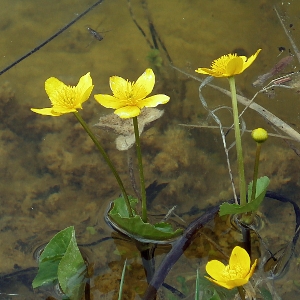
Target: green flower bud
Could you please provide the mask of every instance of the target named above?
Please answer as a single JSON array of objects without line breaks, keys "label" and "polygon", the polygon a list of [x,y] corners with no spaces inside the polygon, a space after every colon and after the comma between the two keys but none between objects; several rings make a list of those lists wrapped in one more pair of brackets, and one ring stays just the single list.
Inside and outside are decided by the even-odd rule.
[{"label": "green flower bud", "polygon": [[262,128],[256,128],[258,129],[254,129],[251,134],[252,138],[258,143],[262,143],[267,140],[268,136],[268,134],[266,130]]}]

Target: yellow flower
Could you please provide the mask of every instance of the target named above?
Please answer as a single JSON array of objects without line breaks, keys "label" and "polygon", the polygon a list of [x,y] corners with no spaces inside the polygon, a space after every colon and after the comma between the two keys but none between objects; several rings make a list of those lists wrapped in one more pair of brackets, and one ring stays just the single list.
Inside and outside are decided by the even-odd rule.
[{"label": "yellow flower", "polygon": [[52,77],[46,80],[45,85],[45,89],[51,102],[52,106],[51,108],[47,108],[39,109],[32,108],[31,110],[36,113],[44,115],[57,116],[68,113],[72,112],[76,112],[78,108],[82,109],[82,103],[88,100],[93,89],[92,80],[90,73],[88,73],[81,77],[77,85],[78,86],[68,86],[56,78]]},{"label": "yellow flower", "polygon": [[257,261],[256,259],[250,269],[250,258],[246,250],[238,246],[236,246],[233,250],[230,257],[229,265],[225,266],[221,261],[215,260],[209,261],[206,266],[206,272],[213,278],[207,277],[206,278],[220,286],[230,289],[241,286],[247,283],[254,272],[256,265]]},{"label": "yellow flower", "polygon": [[243,56],[237,56],[237,54],[231,54],[225,55],[213,61],[212,66],[211,64],[211,69],[205,68],[199,68],[195,71],[202,74],[210,75],[216,77],[228,77],[236,75],[241,73],[252,64],[258,55],[261,50],[260,48],[256,53],[247,59],[247,57]]},{"label": "yellow flower", "polygon": [[95,99],[102,105],[107,108],[111,108],[115,109],[115,114],[124,119],[138,116],[140,114],[143,107],[155,107],[160,104],[164,104],[169,101],[170,97],[163,94],[156,95],[146,98],[152,91],[155,83],[155,76],[152,69],[146,69],[146,71],[138,78],[136,82],[131,82],[120,77],[116,76],[110,77],[110,87],[113,93],[113,96],[109,95],[103,95],[101,94],[95,95]]}]

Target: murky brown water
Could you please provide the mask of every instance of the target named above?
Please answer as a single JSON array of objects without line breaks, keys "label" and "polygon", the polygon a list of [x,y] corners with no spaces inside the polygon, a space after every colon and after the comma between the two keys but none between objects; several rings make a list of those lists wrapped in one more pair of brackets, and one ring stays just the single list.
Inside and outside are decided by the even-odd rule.
[{"label": "murky brown water", "polygon": [[[30,111],[31,107],[49,107],[49,101],[44,90],[44,81],[52,75],[69,84],[76,84],[80,76],[90,72],[95,86],[93,93],[110,93],[108,81],[110,75],[118,75],[134,81],[150,65],[146,58],[150,50],[146,40],[133,22],[128,9],[127,1],[106,0],[46,46],[1,76],[0,81],[1,114],[0,133],[0,197],[1,201],[0,226],[0,275],[36,266],[32,255],[35,248],[48,241],[59,230],[71,225],[75,226],[79,243],[90,243],[111,234],[111,229],[104,223],[103,215],[109,202],[120,193],[117,184],[92,144],[71,114],[56,118],[39,116]],[[272,8],[275,3],[296,43],[300,48],[299,29],[300,4],[296,1],[258,1],[218,0],[211,1],[187,0],[148,0],[148,13],[175,66],[195,76],[194,70],[199,67],[208,67],[212,60],[237,49],[241,50],[247,55],[252,55],[259,47],[263,50],[251,68],[236,78],[238,90],[249,99],[257,90],[250,85],[259,75],[267,72],[292,48]],[[195,205],[202,209],[221,200],[229,200],[232,195],[223,149],[218,129],[186,129],[177,124],[199,124],[206,120],[207,113],[200,104],[198,93],[199,82],[191,79],[170,68],[164,54],[164,65],[157,74],[156,92],[171,95],[171,101],[163,107],[165,114],[154,126],[144,133],[142,140],[145,165],[146,185],[157,179],[159,183],[168,182],[168,186],[162,191],[153,203],[153,208],[162,213],[177,204],[177,213],[185,212]],[[95,1],[1,0],[0,23],[0,70],[35,47],[91,5]],[[297,200],[299,188],[299,175],[300,159],[285,142],[277,138],[270,138],[262,150],[261,175],[268,175],[271,180],[270,189],[279,191]],[[300,126],[299,109],[299,95],[293,90],[276,90],[275,98],[271,99],[262,94],[255,100],[297,130]],[[114,262],[120,262],[120,255],[113,242],[108,241],[88,249],[93,260],[97,260],[99,272],[104,274],[114,269]],[[114,137],[111,133],[97,130],[99,137],[115,164],[130,192],[130,182],[127,176],[127,155],[115,150]],[[85,105],[81,115],[92,126],[100,117],[111,111],[100,107],[92,97]],[[248,134],[244,134],[244,145],[247,179],[251,178],[255,147]],[[204,95],[211,108],[231,104],[228,97],[205,87]],[[132,0],[131,4],[134,15],[151,41],[146,12],[139,1]],[[261,126],[274,131],[259,115],[249,109],[244,116],[248,129]],[[27,283],[20,284],[17,279],[17,284],[9,283],[0,288],[0,292],[28,294]],[[296,273],[285,282],[279,284],[279,290],[289,292],[292,298],[298,287],[292,282],[300,280]],[[88,26],[100,32],[104,38],[101,42],[94,39],[87,30]],[[289,213],[279,215],[283,222],[289,222],[290,236],[294,226]],[[287,72],[300,69],[296,57],[292,66],[287,68]],[[228,88],[226,79],[218,79],[212,83]],[[284,230],[270,227],[270,232],[284,236]],[[235,153],[231,151],[232,166],[235,174]],[[229,115],[224,114],[224,124],[230,125]],[[200,262],[195,261],[194,269],[186,270],[192,274]],[[37,295],[29,294],[26,299],[39,299]],[[279,46],[286,49],[279,58]],[[92,234],[87,227],[95,227],[96,233]],[[0,300],[8,297],[0,294]]]}]

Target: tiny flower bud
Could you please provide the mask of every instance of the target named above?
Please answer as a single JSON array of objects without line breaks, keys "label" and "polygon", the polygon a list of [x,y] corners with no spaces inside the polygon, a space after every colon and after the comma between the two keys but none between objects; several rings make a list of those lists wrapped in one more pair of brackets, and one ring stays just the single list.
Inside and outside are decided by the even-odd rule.
[{"label": "tiny flower bud", "polygon": [[258,129],[254,129],[251,134],[252,138],[258,143],[262,143],[267,140],[268,136],[268,134],[266,130],[262,128],[256,128]]}]

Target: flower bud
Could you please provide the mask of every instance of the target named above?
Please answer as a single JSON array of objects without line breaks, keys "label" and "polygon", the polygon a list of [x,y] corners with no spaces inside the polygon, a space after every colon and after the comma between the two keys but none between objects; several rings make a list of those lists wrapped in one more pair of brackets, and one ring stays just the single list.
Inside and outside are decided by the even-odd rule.
[{"label": "flower bud", "polygon": [[251,134],[252,138],[258,143],[262,143],[267,140],[268,136],[268,134],[266,130],[262,128],[256,128],[258,129],[254,129]]}]

